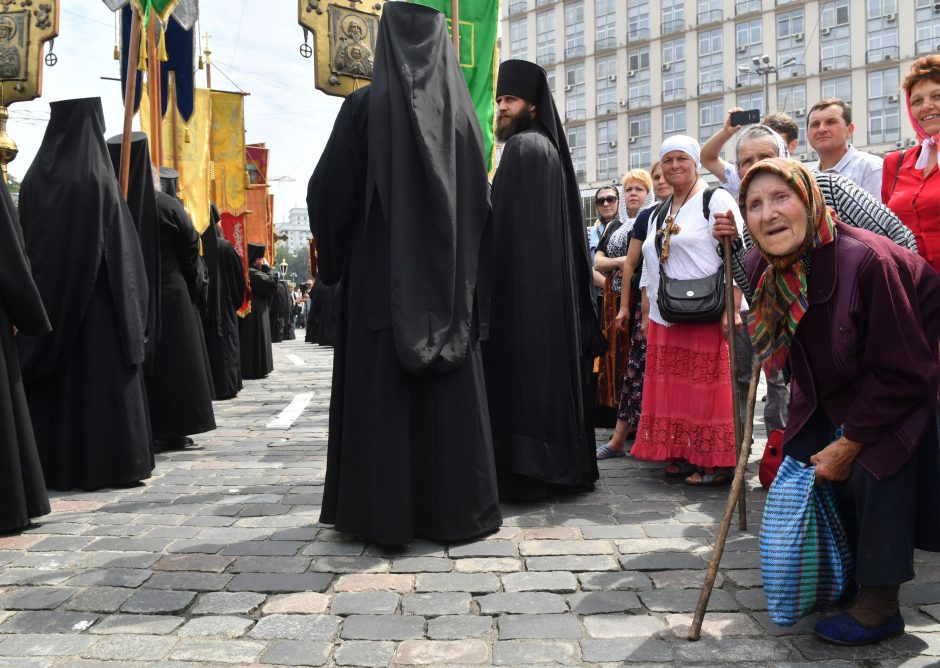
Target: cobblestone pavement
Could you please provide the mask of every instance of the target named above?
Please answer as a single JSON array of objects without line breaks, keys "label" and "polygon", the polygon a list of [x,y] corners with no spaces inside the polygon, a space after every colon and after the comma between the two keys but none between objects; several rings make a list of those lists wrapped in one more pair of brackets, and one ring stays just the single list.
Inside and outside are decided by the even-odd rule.
[{"label": "cobblestone pavement", "polygon": [[[324,473],[331,352],[296,340],[275,345],[276,371],[265,381],[250,381],[237,400],[216,404],[219,430],[195,438],[197,448],[159,456],[154,477],[139,488],[58,495],[53,514],[20,536],[0,537],[0,668],[241,666],[534,665],[610,666],[628,664],[734,665],[921,666],[940,665],[940,558],[918,552],[918,579],[901,590],[909,634],[869,649],[836,648],[817,641],[810,633],[816,615],[789,629],[773,626],[765,612],[756,539],[763,499],[753,461],[748,495],[750,532],[732,531],[700,643],[685,638],[728,489],[695,489],[664,482],[654,465],[623,459],[602,462],[602,478],[595,492],[536,504],[504,506],[504,528],[487,539],[457,546],[418,542],[404,550],[384,549],[317,525]],[[293,425],[285,407],[301,407],[310,401]]]}]

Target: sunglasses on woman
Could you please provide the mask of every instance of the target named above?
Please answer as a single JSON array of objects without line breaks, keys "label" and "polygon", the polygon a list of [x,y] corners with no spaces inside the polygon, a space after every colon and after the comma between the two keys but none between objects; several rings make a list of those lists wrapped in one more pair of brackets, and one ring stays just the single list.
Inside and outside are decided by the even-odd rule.
[{"label": "sunglasses on woman", "polygon": [[601,206],[605,204],[611,204],[618,201],[618,196],[612,196],[600,197],[596,199],[596,205]]}]

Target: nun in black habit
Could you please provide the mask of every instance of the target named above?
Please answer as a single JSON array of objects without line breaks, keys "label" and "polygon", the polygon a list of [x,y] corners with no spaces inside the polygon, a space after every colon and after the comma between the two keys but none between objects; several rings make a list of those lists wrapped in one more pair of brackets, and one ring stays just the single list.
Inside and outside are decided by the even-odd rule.
[{"label": "nun in black habit", "polygon": [[210,225],[202,235],[205,259],[209,275],[209,291],[205,335],[217,401],[234,398],[243,386],[241,379],[237,311],[242,303],[246,285],[240,258],[234,248],[222,235],[217,208],[213,204],[210,210]]},{"label": "nun in black habit", "polygon": [[29,406],[47,486],[57,490],[88,489],[132,484],[149,477],[153,467],[145,385],[141,366],[145,356],[145,332],[148,308],[148,284],[138,233],[115,176],[103,136],[105,125],[99,97],[52,102],[46,133],[35,158],[23,180],[20,195],[20,215],[35,280],[53,328],[52,333],[16,336]]},{"label": "nun in black habit", "polygon": [[251,291],[250,313],[239,320],[239,333],[242,377],[246,379],[256,379],[266,377],[273,369],[271,326],[269,308],[277,293],[277,280],[268,265],[264,263],[265,245],[261,244],[247,243],[249,270],[249,283]]},{"label": "nun in black habit", "polygon": [[5,183],[0,178],[0,533],[17,531],[27,526],[31,518],[49,514],[50,507],[22,380],[14,338],[16,331],[28,334],[48,333],[51,329],[37,287],[33,280],[15,207]]},{"label": "nun in black habit", "polygon": [[492,187],[495,275],[501,276],[500,289],[493,294],[491,334],[483,349],[501,498],[534,500],[557,492],[590,490],[598,476],[592,418],[593,408],[592,379],[593,359],[604,347],[594,308],[593,293],[579,189],[562,126],[542,68],[527,61],[511,60],[500,64],[496,98],[507,95],[536,106],[534,119],[525,107],[521,118],[513,120],[515,131],[506,141]]},{"label": "nun in black habit", "polygon": [[379,26],[373,83],[347,97],[339,113],[331,136],[309,185],[307,201],[318,249],[319,279],[331,284],[343,278],[342,313],[334,363],[327,464],[321,521],[385,544],[406,544],[418,536],[450,543],[492,532],[501,524],[489,423],[478,340],[485,329],[485,302],[477,270],[489,228],[490,214],[484,152],[478,121],[441,12],[411,3],[387,3]]},{"label": "nun in black habit", "polygon": [[189,443],[188,435],[202,433],[216,428],[212,403],[213,390],[203,329],[196,303],[200,287],[199,236],[188,214],[177,196],[178,172],[161,167],[160,176],[162,191],[156,191],[156,204],[160,228],[161,257],[161,292],[160,333],[153,369],[147,380],[153,434],[156,450],[178,449]]}]

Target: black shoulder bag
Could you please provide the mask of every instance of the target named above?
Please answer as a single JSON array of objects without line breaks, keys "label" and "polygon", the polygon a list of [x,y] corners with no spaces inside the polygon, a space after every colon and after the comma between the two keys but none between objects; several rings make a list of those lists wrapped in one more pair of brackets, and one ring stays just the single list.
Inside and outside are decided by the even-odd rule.
[{"label": "black shoulder bag", "polygon": [[[675,226],[673,217],[668,215],[672,202],[670,196],[653,215],[656,220],[655,245],[659,259],[659,274],[660,278],[657,299],[657,304],[660,314],[667,322],[674,323],[705,324],[719,321],[724,310],[725,294],[725,280],[723,267],[711,276],[695,279],[675,279],[668,276],[665,271],[665,265],[668,258],[663,258],[664,246]],[[703,194],[704,212],[706,219],[710,214],[708,205],[715,188],[710,188]]]}]

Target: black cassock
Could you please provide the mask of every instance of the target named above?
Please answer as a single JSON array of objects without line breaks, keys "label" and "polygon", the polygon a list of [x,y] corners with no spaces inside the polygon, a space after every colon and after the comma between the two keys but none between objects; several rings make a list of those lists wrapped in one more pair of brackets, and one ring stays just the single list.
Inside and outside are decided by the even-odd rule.
[{"label": "black cassock", "polygon": [[216,425],[213,412],[211,378],[203,330],[195,300],[200,283],[199,236],[181,202],[176,198],[161,192],[156,192],[156,202],[160,227],[161,255],[161,291],[160,338],[157,344],[153,369],[147,380],[153,435],[155,439],[174,439],[215,429]]},{"label": "black cassock", "polygon": [[27,526],[31,517],[37,517],[50,513],[50,507],[20,372],[20,367],[14,339],[13,327],[26,334],[47,333],[51,328],[30,269],[15,208],[5,183],[0,182],[0,533],[19,530]]},{"label": "black cassock", "polygon": [[145,385],[141,365],[144,360],[148,301],[148,286],[138,233],[117,182],[103,137],[104,118],[98,97],[50,103],[50,121],[35,159],[23,179],[20,195],[20,214],[33,274],[54,331],[48,334],[16,336],[30,410],[48,488],[62,490],[131,484],[149,477],[153,467]]},{"label": "black cassock", "polygon": [[[309,185],[307,202],[318,247],[318,279],[331,284],[343,278],[342,309],[334,359],[327,466],[321,520],[342,531],[364,535],[380,543],[403,544],[417,536],[442,541],[462,540],[493,531],[501,522],[478,336],[480,321],[476,315],[477,273],[481,243],[489,218],[485,163],[477,122],[440,13],[418,5],[390,2],[380,23],[374,84],[349,96],[338,114],[331,136]],[[403,86],[397,87],[396,64],[402,67]],[[396,39],[414,39],[422,43],[394,45]],[[411,107],[416,89],[422,109]],[[366,215],[363,192],[372,203]],[[367,163],[374,180],[367,182]],[[422,147],[419,137],[432,139]]]},{"label": "black cassock", "polygon": [[274,276],[276,282],[274,295],[270,301],[268,307],[268,311],[270,324],[271,340],[274,343],[279,343],[284,340],[283,309],[284,303],[283,303],[280,274],[275,271]]},{"label": "black cassock", "polygon": [[268,267],[261,270],[249,267],[249,283],[252,291],[250,312],[239,320],[239,334],[242,378],[254,379],[266,377],[273,369],[271,326],[269,311],[270,304],[275,298],[277,290],[277,281]]},{"label": "black cassock", "polygon": [[237,310],[241,306],[246,286],[241,261],[234,248],[217,230],[212,223],[203,234],[203,244],[209,275],[209,292],[205,334],[215,392],[215,399],[221,400],[234,398],[243,386],[241,378]]},{"label": "black cassock", "polygon": [[342,298],[342,284],[326,285],[317,277],[309,295],[310,303],[305,330],[305,342],[331,347],[335,345],[338,331]]},{"label": "black cassock", "polygon": [[501,499],[537,499],[554,492],[590,490],[598,477],[592,416],[592,365],[601,343],[592,297],[584,228],[576,183],[561,159],[557,142],[537,119],[533,127],[507,140],[493,183],[492,196],[495,233],[494,245],[495,275],[500,276],[499,289],[493,292],[490,336],[483,349]]},{"label": "black cassock", "polygon": [[281,337],[283,341],[294,340],[296,337],[294,329],[294,317],[293,300],[291,291],[288,282],[283,279],[279,281],[278,290],[279,309],[278,320],[281,333]]}]

